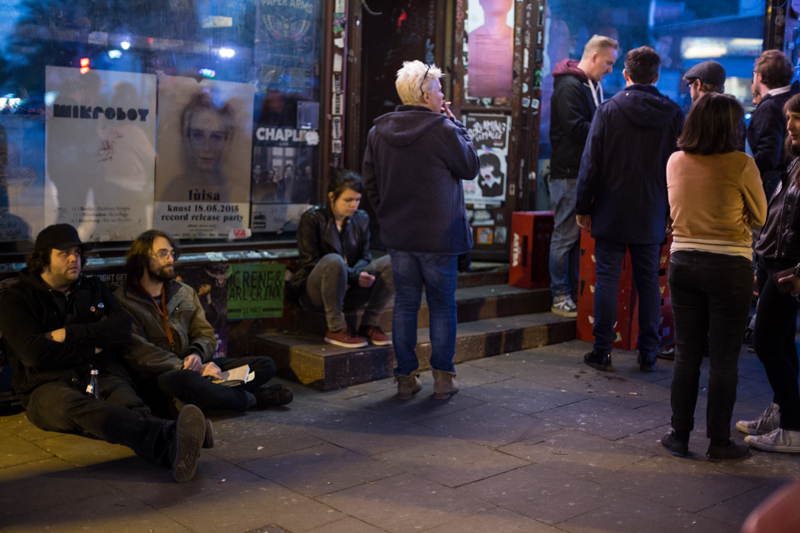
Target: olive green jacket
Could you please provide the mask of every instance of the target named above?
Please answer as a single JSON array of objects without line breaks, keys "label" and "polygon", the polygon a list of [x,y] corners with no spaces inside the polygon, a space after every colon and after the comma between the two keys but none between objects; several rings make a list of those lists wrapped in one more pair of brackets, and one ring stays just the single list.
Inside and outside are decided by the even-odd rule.
[{"label": "olive green jacket", "polygon": [[174,346],[170,345],[161,312],[153,299],[137,282],[119,286],[114,294],[122,306],[132,316],[132,337],[124,352],[126,362],[143,377],[156,376],[168,371],[183,368],[183,358],[195,351],[200,356],[204,363],[210,361],[215,353],[217,344],[213,328],[207,320],[197,294],[191,287],[181,282],[173,281],[166,287],[166,310],[169,326],[173,336]]}]

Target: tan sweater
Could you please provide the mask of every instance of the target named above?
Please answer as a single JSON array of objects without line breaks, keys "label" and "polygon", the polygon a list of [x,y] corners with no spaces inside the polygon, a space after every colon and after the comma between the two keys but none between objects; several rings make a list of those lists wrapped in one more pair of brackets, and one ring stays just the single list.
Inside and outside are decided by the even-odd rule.
[{"label": "tan sweater", "polygon": [[669,201],[673,223],[673,242],[672,251],[691,250],[751,257],[752,229],[764,226],[767,214],[767,202],[759,172],[753,158],[742,152],[735,152],[706,156],[690,154],[680,151],[670,157],[667,167],[667,182]]}]

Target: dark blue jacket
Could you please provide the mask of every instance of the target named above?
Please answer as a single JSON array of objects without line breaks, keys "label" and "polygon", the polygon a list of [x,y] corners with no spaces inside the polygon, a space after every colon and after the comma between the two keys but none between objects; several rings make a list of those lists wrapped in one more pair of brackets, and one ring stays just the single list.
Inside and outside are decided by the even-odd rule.
[{"label": "dark blue jacket", "polygon": [[462,180],[473,180],[479,172],[478,156],[464,125],[443,115],[418,106],[400,105],[394,111],[378,117],[369,133],[362,169],[363,186],[380,223],[380,239],[387,248],[414,252],[448,254],[463,254],[470,250],[473,244],[472,233],[466,215]]},{"label": "dark blue jacket", "polygon": [[664,241],[669,210],[666,182],[666,165],[671,154],[677,149],[676,143],[683,127],[684,115],[679,106],[650,85],[632,85],[620,91],[611,99],[600,105],[593,120],[586,146],[583,153],[577,184],[576,213],[582,215],[591,215],[591,237],[632,244],[654,244]]}]

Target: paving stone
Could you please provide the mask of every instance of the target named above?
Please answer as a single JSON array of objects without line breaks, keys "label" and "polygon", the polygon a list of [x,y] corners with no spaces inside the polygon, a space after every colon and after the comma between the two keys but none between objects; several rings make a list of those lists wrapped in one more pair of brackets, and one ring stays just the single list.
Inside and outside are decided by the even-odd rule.
[{"label": "paving stone", "polygon": [[31,443],[26,440],[19,438],[4,429],[0,429],[0,468],[2,468],[51,458],[53,454],[47,452],[35,444]]},{"label": "paving stone", "polygon": [[621,493],[593,482],[571,476],[561,471],[540,465],[532,465],[460,487],[456,489],[463,494],[489,502],[523,515],[552,525],[608,504],[621,497]]},{"label": "paving stone", "polygon": [[506,376],[506,380],[470,388],[460,392],[467,396],[489,403],[525,414],[531,414],[576,402],[586,399],[586,395],[566,392],[555,388],[551,385],[546,385],[517,378],[510,378]]},{"label": "paving stone", "polygon": [[307,533],[383,533],[385,531],[376,527],[351,517],[348,517],[341,520],[311,530]]},{"label": "paving stone", "polygon": [[800,462],[796,454],[788,454],[769,452],[763,452],[759,450],[751,449],[751,457],[745,460],[722,463],[714,463],[711,467],[725,475],[734,475],[764,486],[776,487],[791,481],[800,480]]},{"label": "paving stone", "polygon": [[575,477],[591,479],[599,472],[621,468],[651,456],[633,448],[621,445],[618,441],[610,441],[581,431],[571,430],[545,432],[531,439],[502,447],[498,450],[544,466],[563,471]]},{"label": "paving stone", "polygon": [[[649,455],[667,458],[672,458],[668,451],[661,445],[661,438],[671,430],[671,426],[668,422],[667,424],[633,435],[624,438],[617,441],[621,445],[634,447]],[[706,461],[705,454],[710,441],[706,438],[706,431],[704,426],[696,426],[690,436],[688,456],[681,458],[674,457],[675,460],[690,461]]]},{"label": "paving stone", "polygon": [[4,421],[0,426],[2,429],[6,430],[20,438],[32,442],[43,439],[52,438],[60,435],[64,435],[64,433],[45,431],[38,428],[28,421],[24,412],[5,417],[0,415],[0,420]]},{"label": "paving stone", "polygon": [[362,485],[320,497],[319,501],[367,523],[393,533],[410,533],[428,529],[444,524],[472,516],[494,507],[494,505],[469,496],[447,487],[411,474],[401,474],[367,485]]},{"label": "paving stone", "polygon": [[204,450],[200,457],[195,476],[190,482],[175,484],[170,470],[153,466],[141,459],[125,464],[101,470],[94,473],[95,477],[155,509],[160,509],[183,503],[206,495],[227,492],[256,485],[263,480],[258,476],[210,455]]},{"label": "paving stone", "polygon": [[253,423],[253,418],[214,422],[215,447],[206,451],[212,455],[231,463],[236,464],[261,458],[320,445],[323,441],[314,437],[303,431],[287,425],[269,423],[264,421]]},{"label": "paving stone", "polygon": [[399,400],[396,396],[396,388],[380,391],[351,399],[349,402],[377,412],[384,413],[398,419],[417,422],[449,414],[478,405],[484,402],[459,393],[446,400],[437,400],[433,398],[433,382],[428,374],[427,380],[423,374],[423,388],[411,400]]},{"label": "paving stone", "polygon": [[471,388],[477,387],[510,379],[509,376],[478,367],[463,364],[456,367],[457,379],[461,392],[465,391]]},{"label": "paving stone", "polygon": [[584,380],[587,390],[591,391],[592,398],[634,409],[660,402],[670,399],[670,385],[671,379],[663,379],[652,382],[645,381],[628,376],[620,372],[601,372],[591,369],[592,370]]},{"label": "paving stone", "polygon": [[246,531],[274,524],[289,532],[300,533],[345,518],[342,514],[329,507],[267,480],[263,480],[246,487],[240,487],[235,490],[207,495],[176,505],[161,509],[162,514],[198,533],[210,533]]},{"label": "paving stone", "polygon": [[313,497],[351,487],[355,485],[372,482],[401,473],[400,470],[386,463],[369,458],[330,444],[324,445],[240,464],[240,467],[295,491]]},{"label": "paving stone", "polygon": [[189,529],[149,507],[121,492],[111,490],[100,496],[49,508],[25,515],[4,519],[3,531],[7,533],[41,531],[71,533],[77,531],[90,531],[100,533],[109,533],[151,531],[174,533],[192,533]]},{"label": "paving stone", "polygon": [[[772,393],[772,389],[768,382],[763,381],[740,376],[737,385],[737,401],[745,401],[751,398]],[[700,377],[700,390],[708,389],[708,372],[703,372]]]},{"label": "paving stone", "polygon": [[777,487],[758,487],[746,493],[699,512],[701,516],[733,526],[737,529],[741,527],[749,514],[775,491]]},{"label": "paving stone", "polygon": [[447,415],[419,422],[419,424],[431,428],[443,436],[453,438],[471,441],[484,446],[496,447],[522,440],[535,433],[554,428],[552,424],[514,411],[497,406],[484,404]]},{"label": "paving stone", "polygon": [[602,507],[598,508],[559,524],[557,528],[572,533],[595,533],[599,532],[630,533],[673,533],[677,531],[692,531],[706,533],[732,533],[731,526],[656,503],[641,497],[630,496],[617,499]]},{"label": "paving stone", "polygon": [[624,492],[641,496],[656,502],[684,511],[697,512],[750,491],[759,485],[745,478],[724,473],[713,467],[714,463],[680,460],[673,457],[653,457],[616,470],[598,473],[594,478],[597,482]]},{"label": "paving stone", "polygon": [[109,492],[109,485],[95,478],[84,469],[78,469],[58,457],[45,460],[0,469],[0,514],[1,522],[5,525],[7,517],[50,508],[86,499]]},{"label": "paving stone", "polygon": [[70,434],[64,434],[56,437],[37,441],[37,445],[46,451],[61,458],[74,466],[83,467],[103,468],[119,462],[126,462],[136,457],[135,453],[128,447],[118,444],[113,444],[100,440],[83,436]]},{"label": "paving stone", "polygon": [[659,413],[653,413],[637,409],[631,409],[592,399],[582,401],[533,415],[556,424],[582,430],[607,439],[614,440],[659,426],[664,423],[663,415]]},{"label": "paving stone", "polygon": [[467,518],[461,519],[429,530],[430,533],[484,533],[488,532],[507,533],[556,533],[558,530],[550,526],[505,509],[498,507]]}]

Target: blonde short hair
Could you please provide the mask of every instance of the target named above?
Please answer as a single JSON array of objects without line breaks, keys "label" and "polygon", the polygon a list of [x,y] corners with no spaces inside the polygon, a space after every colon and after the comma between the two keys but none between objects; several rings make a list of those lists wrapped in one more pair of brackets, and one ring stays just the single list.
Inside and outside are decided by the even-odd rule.
[{"label": "blonde short hair", "polygon": [[402,67],[397,73],[396,88],[403,104],[410,105],[420,104],[423,100],[423,92],[430,91],[432,80],[441,78],[444,75],[441,70],[433,64],[427,65],[418,60],[408,62],[404,62]]},{"label": "blonde short hair", "polygon": [[609,37],[599,35],[595,34],[586,44],[583,51],[582,59],[588,59],[593,53],[610,48],[619,51],[619,43],[615,40]]}]

